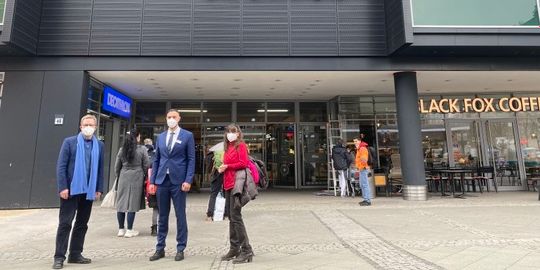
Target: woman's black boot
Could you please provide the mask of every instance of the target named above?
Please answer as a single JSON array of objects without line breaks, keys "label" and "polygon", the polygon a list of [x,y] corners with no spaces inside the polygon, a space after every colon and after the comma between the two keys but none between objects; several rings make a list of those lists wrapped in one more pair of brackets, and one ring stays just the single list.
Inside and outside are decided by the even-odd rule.
[{"label": "woman's black boot", "polygon": [[240,251],[235,249],[230,249],[227,254],[223,255],[221,258],[222,261],[229,261],[240,255]]},{"label": "woman's black boot", "polygon": [[232,263],[235,264],[239,264],[252,262],[253,256],[254,256],[253,252],[249,251],[251,252],[243,252],[234,259]]}]

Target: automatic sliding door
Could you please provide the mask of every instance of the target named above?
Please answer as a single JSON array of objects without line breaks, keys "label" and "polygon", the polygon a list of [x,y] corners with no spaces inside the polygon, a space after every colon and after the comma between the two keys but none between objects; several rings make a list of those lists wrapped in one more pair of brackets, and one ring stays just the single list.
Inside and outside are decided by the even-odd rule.
[{"label": "automatic sliding door", "polygon": [[301,172],[302,177],[301,186],[326,186],[328,179],[327,142],[327,136],[326,125],[323,124],[319,125],[301,125],[298,133],[299,141],[299,145],[301,152]]},{"label": "automatic sliding door", "polygon": [[266,147],[266,153],[267,169],[270,181],[274,186],[291,187],[295,187],[296,185],[295,149],[295,128],[294,124],[267,124]]}]

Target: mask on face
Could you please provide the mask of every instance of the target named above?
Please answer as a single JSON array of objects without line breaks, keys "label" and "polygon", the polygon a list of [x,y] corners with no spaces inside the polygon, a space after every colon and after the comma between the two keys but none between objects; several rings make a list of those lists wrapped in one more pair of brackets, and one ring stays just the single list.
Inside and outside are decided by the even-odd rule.
[{"label": "mask on face", "polygon": [[236,133],[227,133],[227,139],[229,142],[233,142],[233,141],[237,140],[238,136]]},{"label": "mask on face", "polygon": [[83,127],[81,131],[84,136],[89,137],[93,135],[95,131],[95,128],[88,126],[84,126],[86,127]]},{"label": "mask on face", "polygon": [[178,123],[175,119],[171,118],[170,118],[168,119],[167,120],[167,124],[169,128],[174,128],[176,127]]}]

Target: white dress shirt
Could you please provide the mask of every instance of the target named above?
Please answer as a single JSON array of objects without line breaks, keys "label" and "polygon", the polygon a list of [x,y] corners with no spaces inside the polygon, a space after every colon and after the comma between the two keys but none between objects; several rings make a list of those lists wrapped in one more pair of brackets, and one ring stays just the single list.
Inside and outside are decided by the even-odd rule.
[{"label": "white dress shirt", "polygon": [[[181,129],[178,125],[174,131],[171,131],[174,132],[173,138],[171,152],[174,147],[178,138]],[[171,135],[171,133],[170,129],[168,129],[167,131],[166,142],[165,140],[166,145],[165,145],[167,150],[168,149],[167,146],[168,143]],[[169,170],[167,167],[167,174],[169,174]]]}]

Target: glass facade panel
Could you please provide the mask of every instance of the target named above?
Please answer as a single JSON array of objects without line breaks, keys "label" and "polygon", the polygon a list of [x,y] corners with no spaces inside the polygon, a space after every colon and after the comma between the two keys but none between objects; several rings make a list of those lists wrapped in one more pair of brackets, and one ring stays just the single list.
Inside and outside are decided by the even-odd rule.
[{"label": "glass facade panel", "polygon": [[208,123],[215,123],[219,122],[224,123],[228,123],[232,122],[232,102],[203,102],[203,122]]},{"label": "glass facade panel", "polygon": [[171,108],[174,109],[178,109],[180,113],[182,119],[181,120],[182,122],[191,123],[199,123],[201,120],[201,102],[172,102],[171,104]]},{"label": "glass facade panel", "polygon": [[3,25],[4,21],[5,9],[6,4],[6,0],[0,0],[0,25]]},{"label": "glass facade panel", "polygon": [[265,103],[261,102],[237,102],[237,122],[265,122],[265,115],[264,111],[265,107]]},{"label": "glass facade panel", "polygon": [[166,113],[166,102],[137,102],[136,105],[135,121],[138,123],[165,123]]},{"label": "glass facade panel", "polygon": [[536,0],[432,0],[411,0],[412,4],[412,8],[413,22],[414,26],[436,26],[457,27],[464,26],[487,27],[507,27],[536,26],[540,25],[538,9]]},{"label": "glass facade panel", "polygon": [[274,102],[276,103],[270,102],[272,103],[267,103],[267,122],[295,122],[295,108],[294,103],[290,102],[284,103],[286,102]]},{"label": "glass facade panel", "polygon": [[[521,153],[523,157],[526,170],[529,171],[537,167],[540,167],[540,140],[539,136],[540,126],[540,119],[537,115],[536,117],[526,118],[518,118],[518,125],[520,136]],[[520,117],[519,113],[517,117]]]},{"label": "glass facade panel", "polygon": [[300,121],[305,122],[326,122],[328,117],[327,116],[327,103],[325,102],[301,102],[300,105]]}]

